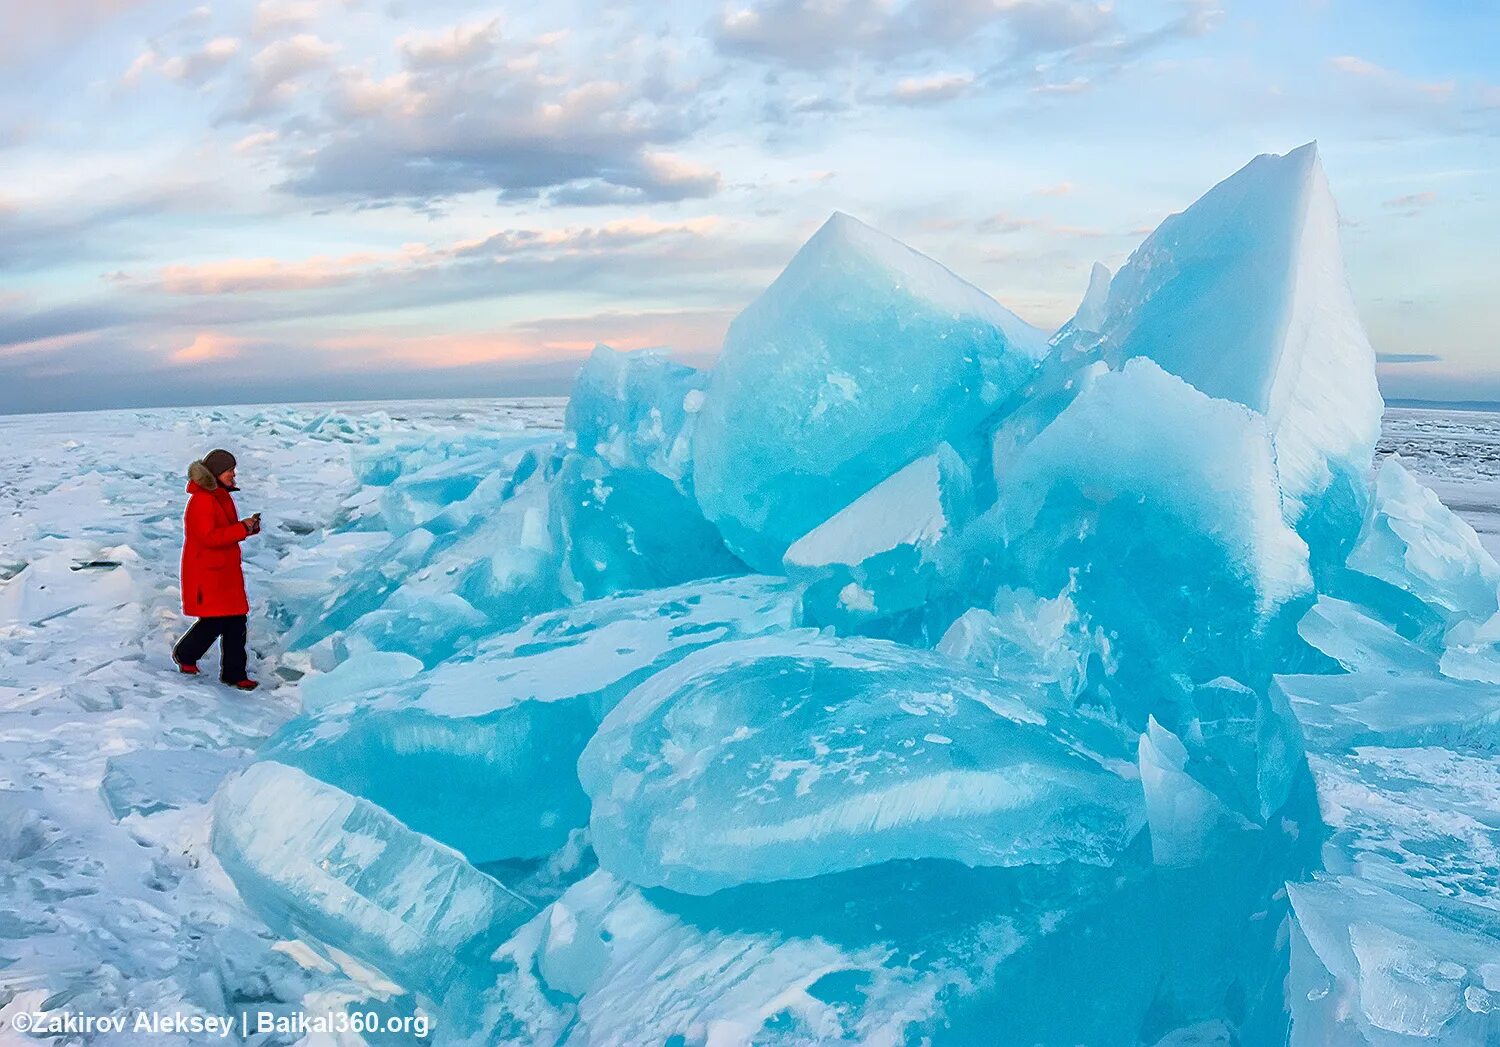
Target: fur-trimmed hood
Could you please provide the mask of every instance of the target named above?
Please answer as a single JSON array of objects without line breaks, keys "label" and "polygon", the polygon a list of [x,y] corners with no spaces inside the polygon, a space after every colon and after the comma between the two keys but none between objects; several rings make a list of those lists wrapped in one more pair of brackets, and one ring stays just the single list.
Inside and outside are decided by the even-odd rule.
[{"label": "fur-trimmed hood", "polygon": [[201,459],[190,463],[187,474],[189,482],[207,491],[213,491],[217,489],[220,483]]}]

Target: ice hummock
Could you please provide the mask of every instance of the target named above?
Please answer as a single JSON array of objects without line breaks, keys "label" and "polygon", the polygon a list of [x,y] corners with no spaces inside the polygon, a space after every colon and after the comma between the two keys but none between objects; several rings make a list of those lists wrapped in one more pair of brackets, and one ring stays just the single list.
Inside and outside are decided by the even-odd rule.
[{"label": "ice hummock", "polygon": [[[1209,397],[1146,359],[1134,359],[1090,383],[1010,461],[993,517],[970,538],[969,564],[984,556],[997,566],[1001,582],[1044,594],[1068,592],[1079,609],[1108,634],[1118,666],[1115,704],[1141,729],[1150,713],[1171,717],[1184,696],[1174,681],[1206,682],[1225,675],[1252,684],[1299,657],[1294,624],[1314,591],[1306,543],[1284,520],[1271,443],[1263,417],[1240,404]],[[960,586],[984,575],[984,567],[959,575]]]},{"label": "ice hummock", "polygon": [[1109,294],[1112,275],[1109,269],[1100,262],[1095,262],[1091,269],[1089,282],[1084,296],[1074,316],[1067,326],[1072,336],[1094,335],[1103,329],[1108,319]]},{"label": "ice hummock", "polygon": [[[1114,278],[1096,268],[1084,304],[1051,343],[938,264],[842,215],[833,218],[736,322],[712,372],[599,348],[585,367],[560,439],[430,437],[362,452],[365,485],[345,502],[345,523],[372,537],[367,563],[341,553],[341,585],[324,605],[302,575],[279,610],[308,663],[307,710],[220,793],[219,841],[259,840],[251,861],[224,847],[235,882],[278,929],[394,979],[482,1039],[503,1042],[792,1042],[860,1040],[1111,1044],[1483,1042],[1492,1025],[1495,813],[1487,776],[1500,723],[1498,577],[1477,540],[1396,462],[1369,476],[1380,409],[1372,362],[1340,265],[1336,213],[1313,148],[1256,160],[1159,228]],[[424,877],[482,886],[501,909],[432,935],[432,956],[346,895],[288,875],[332,853],[337,882],[368,887],[419,925],[452,908]],[[280,808],[285,795],[358,813],[361,829],[306,832]],[[542,911],[524,922],[496,896],[521,874],[547,879]],[[358,427],[332,415],[314,428],[332,441],[357,440]]]},{"label": "ice hummock", "polygon": [[403,681],[395,678],[342,700],[312,705],[267,742],[263,754],[381,806],[410,827],[455,848],[475,863],[544,856],[564,845],[571,831],[587,823],[588,807],[576,770],[579,754],[605,714],[633,687],[701,647],[792,627],[796,597],[783,580],[748,576],[695,585],[599,599],[535,617],[518,629],[486,638],[469,655]]},{"label": "ice hummock", "polygon": [[776,281],[733,321],[706,390],[693,450],[697,501],[736,553],[757,570],[778,571],[786,547],[880,481],[945,441],[970,441],[978,424],[1021,386],[1045,351],[1045,336],[936,262],[844,214],[835,214],[801,249]]},{"label": "ice hummock", "polygon": [[1346,562],[1349,569],[1408,593],[1443,616],[1446,624],[1487,621],[1500,610],[1500,566],[1483,546],[1473,528],[1441,503],[1437,495],[1414,479],[1395,456],[1382,461],[1376,477],[1373,506]]},{"label": "ice hummock", "polygon": [[1373,455],[1383,404],[1376,384],[1373,351],[1364,333],[1344,271],[1340,246],[1338,212],[1313,143],[1282,155],[1260,155],[1183,212],[1166,219],[1110,281],[1107,319],[1098,327],[1106,356],[1114,362],[1145,355],[1209,396],[1241,403],[1267,417],[1288,522],[1300,525],[1338,484],[1358,489]]}]

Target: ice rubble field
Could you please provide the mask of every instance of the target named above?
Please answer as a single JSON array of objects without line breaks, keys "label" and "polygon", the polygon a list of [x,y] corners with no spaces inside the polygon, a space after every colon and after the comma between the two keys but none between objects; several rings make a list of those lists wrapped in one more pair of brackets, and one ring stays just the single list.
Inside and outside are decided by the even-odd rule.
[{"label": "ice rubble field", "polygon": [[[654,356],[595,351],[567,404],[514,402],[158,411],[0,420],[0,1021],[20,1010],[319,1010],[432,1014],[439,1043],[1500,1044],[1500,567],[1493,558],[1500,416],[1408,410],[1382,414],[1372,359],[1343,275],[1333,201],[1312,147],[1257,159],[1154,232],[1116,275],[1098,268],[1077,317],[1049,337],[923,255],[837,214],[734,324],[711,373]],[[240,454],[244,509],[265,512],[267,533],[247,544],[256,662],[271,686],[251,698],[168,672],[183,468],[215,443]]]}]

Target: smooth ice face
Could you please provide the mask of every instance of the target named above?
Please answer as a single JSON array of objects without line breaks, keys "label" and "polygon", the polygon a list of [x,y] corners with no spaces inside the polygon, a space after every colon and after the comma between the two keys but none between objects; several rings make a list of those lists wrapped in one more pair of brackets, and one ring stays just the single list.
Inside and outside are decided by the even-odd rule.
[{"label": "smooth ice face", "polygon": [[972,516],[970,473],[958,454],[945,442],[934,454],[919,458],[875,486],[788,547],[783,563],[788,576],[805,583],[804,610],[807,623],[854,627],[867,619],[921,607],[936,573],[939,545]]},{"label": "smooth ice face", "polygon": [[1465,743],[1492,746],[1500,742],[1500,688],[1486,684],[1411,673],[1397,676],[1378,670],[1336,675],[1288,675],[1274,677],[1272,694],[1283,694],[1301,724],[1311,751],[1335,751],[1361,745],[1382,744],[1404,746]]},{"label": "smooth ice face", "polygon": [[382,806],[412,828],[453,846],[476,862],[544,856],[562,846],[571,830],[586,824],[589,804],[578,782],[575,762],[600,719],[631,687],[702,646],[792,626],[796,595],[779,579],[746,577],[589,602],[533,618],[518,630],[481,641],[470,659],[451,662],[382,693],[363,696],[293,720],[268,742],[262,753]]},{"label": "smooth ice face", "polygon": [[717,529],[700,515],[697,503],[660,472],[639,468],[613,469],[601,460],[574,454],[566,460],[552,490],[551,509],[569,571],[585,598],[592,599],[627,591],[673,586],[698,578],[743,574],[747,567],[728,551]]},{"label": "smooth ice face", "polygon": [[[1185,534],[1210,540],[1233,574],[1253,590],[1256,607],[1262,614],[1311,588],[1305,543],[1282,521],[1270,444],[1260,418],[1240,406],[1206,397],[1151,362],[1138,359],[1117,372],[1100,376],[1027,446],[1007,477],[1002,502],[1007,533],[1019,536],[1037,524],[1055,491],[1077,491],[1085,505],[1104,507],[1117,500],[1137,501],[1160,516],[1161,522]],[[1097,567],[1099,557],[1084,557],[1084,565]]]},{"label": "smooth ice face", "polygon": [[1358,486],[1373,457],[1383,406],[1375,381],[1374,354],[1363,331],[1344,272],[1339,239],[1337,210],[1312,143],[1282,156],[1261,155],[1184,211],[1168,218],[1134,253],[1110,284],[1107,318],[1099,328],[1108,358],[1116,362],[1145,355],[1211,397],[1233,400],[1267,416],[1288,522],[1299,523],[1335,482]]},{"label": "smooth ice face", "polygon": [[944,658],[880,640],[838,639],[800,631],[725,644],[694,655],[635,689],[604,721],[579,760],[579,775],[593,803],[589,829],[602,866],[639,884],[703,895],[736,884],[812,876],[901,858],[946,857],[973,866],[1112,862],[1141,826],[1141,790],[1123,741],[1114,731],[1070,713],[1029,707],[1001,682],[963,671]]},{"label": "smooth ice face", "polygon": [[1311,645],[1334,660],[1347,672],[1382,671],[1393,675],[1407,673],[1430,675],[1438,673],[1439,662],[1432,652],[1406,639],[1382,622],[1372,617],[1357,604],[1325,595],[1319,597],[1298,624],[1298,634]]},{"label": "smooth ice face", "polygon": [[1449,900],[1430,892],[1414,897],[1388,891],[1354,878],[1329,876],[1309,883],[1287,885],[1293,908],[1293,964],[1288,995],[1293,1017],[1292,1044],[1301,1047],[1333,1043],[1361,1045],[1474,1045],[1495,1043],[1500,1037],[1500,918],[1494,911]]},{"label": "smooth ice face", "polygon": [[695,436],[694,464],[697,501],[734,551],[759,571],[777,571],[787,546],[876,484],[945,440],[962,440],[1024,382],[1045,350],[1045,337],[941,265],[845,215],[836,213],[801,250],[775,282],[733,322],[712,374]]},{"label": "smooth ice face", "polygon": [[1447,508],[1431,490],[1421,485],[1393,456],[1382,463],[1376,479],[1374,500],[1359,537],[1347,560],[1347,567],[1412,594],[1452,624],[1464,619],[1483,622],[1495,615],[1500,605],[1500,566],[1483,546],[1472,527]]},{"label": "smooth ice face", "polygon": [[1003,478],[995,541],[973,543],[970,559],[992,556],[995,546],[1004,547],[1005,581],[1045,594],[1072,589],[1072,602],[1111,637],[1123,670],[1136,675],[1115,700],[1141,727],[1158,699],[1151,693],[1164,687],[1164,664],[1198,682],[1225,675],[1248,681],[1278,659],[1287,644],[1298,642],[1284,610],[1312,594],[1307,546],[1284,521],[1270,443],[1262,417],[1239,404],[1209,398],[1148,360],[1132,360],[1120,371],[1098,375],[1020,451]]},{"label": "smooth ice face", "polygon": [[304,939],[333,955],[347,954],[438,1006],[453,993],[482,985],[490,954],[518,927],[533,916],[536,908],[468,864],[458,853],[406,827],[381,808],[276,762],[260,762],[226,783],[215,797],[212,848],[247,904],[280,934]]}]

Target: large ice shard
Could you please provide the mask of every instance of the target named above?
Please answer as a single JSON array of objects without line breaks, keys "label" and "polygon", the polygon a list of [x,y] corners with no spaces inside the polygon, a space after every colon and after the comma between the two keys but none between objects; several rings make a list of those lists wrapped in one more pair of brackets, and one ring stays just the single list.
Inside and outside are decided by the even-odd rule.
[{"label": "large ice shard", "polygon": [[1314,145],[1310,143],[1283,156],[1262,155],[1216,186],[1185,211],[1170,217],[1137,249],[1111,282],[1106,319],[1098,327],[1108,360],[1147,356],[1209,396],[1238,402],[1267,416],[1287,520],[1297,525],[1332,492],[1327,511],[1340,518],[1317,525],[1343,531],[1357,525],[1358,495],[1379,434],[1382,403],[1376,384],[1373,351],[1363,331],[1342,265],[1337,211]]},{"label": "large ice shard", "polygon": [[571,830],[587,823],[588,803],[577,778],[576,760],[600,720],[631,687],[702,646],[792,626],[796,595],[779,579],[749,576],[589,602],[533,618],[519,629],[480,641],[469,658],[454,661],[384,691],[322,708],[288,723],[265,747],[262,754],[380,805],[413,828],[460,850],[475,862],[543,856],[562,846]]},{"label": "large ice shard", "polygon": [[1230,808],[1208,788],[1196,780],[1188,769],[1189,751],[1177,736],[1161,727],[1154,718],[1149,718],[1147,731],[1140,736],[1138,754],[1154,860],[1161,866],[1189,866],[1201,861],[1209,850],[1211,837],[1225,825],[1249,828],[1249,823]]},{"label": "large ice shard", "polygon": [[1283,520],[1271,444],[1262,417],[1237,403],[1210,398],[1146,359],[1094,378],[1058,416],[1023,447],[1005,474],[993,537],[974,527],[972,559],[1004,552],[1004,576],[1040,594],[1070,590],[1078,608],[1109,635],[1123,675],[1116,703],[1139,725],[1171,699],[1171,674],[1200,683],[1225,675],[1253,685],[1301,643],[1293,631],[1298,609],[1313,591],[1306,544]]},{"label": "large ice shard", "polygon": [[559,465],[553,447],[545,444],[516,453],[503,474],[480,483],[469,495],[420,527],[399,535],[347,575],[321,603],[304,611],[285,637],[289,649],[312,648],[323,669],[352,652],[371,649],[406,653],[432,666],[482,634],[514,626],[526,617],[565,603],[570,592],[558,543],[550,525],[548,503]]},{"label": "large ice shard", "polygon": [[1419,483],[1394,456],[1383,461],[1376,479],[1374,503],[1347,561],[1348,568],[1410,594],[1434,610],[1447,623],[1489,620],[1500,608],[1500,567],[1482,544],[1473,528],[1441,503],[1436,494]]},{"label": "large ice shard", "polygon": [[565,416],[571,445],[584,455],[600,459],[615,469],[646,469],[664,476],[684,493],[691,493],[691,442],[697,413],[702,405],[709,374],[673,361],[656,351],[621,352],[599,344],[576,377]]},{"label": "large ice shard", "polygon": [[937,991],[945,979],[891,963],[891,949],[875,942],[844,947],[821,936],[789,934],[753,925],[759,906],[744,926],[723,925],[672,911],[636,888],[602,870],[576,884],[496,953],[498,980],[487,1011],[488,1042],[549,1046],[567,1043],[629,1044],[698,1042],[775,1044],[785,1047],[816,1042],[874,1042],[935,1019]]},{"label": "large ice shard", "polygon": [[942,545],[972,516],[970,472],[958,454],[945,442],[934,452],[903,467],[793,543],[783,557],[788,576],[805,583],[804,614],[808,624],[833,625],[843,630],[856,630],[873,619],[887,618],[922,607],[937,574]]},{"label": "large ice shard", "polygon": [[1323,594],[1298,624],[1298,634],[1348,672],[1379,671],[1391,674],[1435,674],[1439,667],[1438,659],[1430,650],[1410,641],[1354,603]]},{"label": "large ice shard", "polygon": [[788,545],[888,476],[947,440],[960,442],[1022,384],[1046,349],[1044,336],[936,262],[845,215],[836,213],[801,249],[778,279],[733,322],[712,375],[697,428],[693,456],[697,499],[708,519],[718,525],[730,547],[757,570],[777,571]]},{"label": "large ice shard", "polygon": [[573,454],[566,460],[553,489],[552,510],[571,576],[576,581],[584,598],[591,599],[627,591],[676,585],[693,579],[746,573],[746,566],[728,551],[717,529],[701,516],[695,501],[681,492],[668,477],[648,469],[613,469],[600,459]]},{"label": "large ice shard", "polygon": [[348,955],[437,1006],[483,986],[490,954],[518,927],[533,916],[536,908],[495,880],[473,868],[455,851],[406,827],[380,808],[276,762],[260,762],[224,784],[214,802],[212,848],[246,902],[278,933],[304,939],[333,957]]},{"label": "large ice shard", "polygon": [[1500,743],[1500,689],[1493,685],[1414,673],[1394,676],[1378,670],[1336,675],[1288,675],[1275,677],[1272,692],[1284,694],[1302,726],[1311,751],[1335,751],[1361,745],[1381,744],[1403,746],[1465,743],[1489,747]]},{"label": "large ice shard", "polygon": [[658,588],[698,578],[744,573],[745,566],[729,552],[715,526],[704,519],[693,496],[691,441],[708,375],[652,352],[622,353],[598,345],[580,373],[566,415],[571,449],[552,491],[551,512],[571,575],[588,599],[628,590]]},{"label": "large ice shard", "polygon": [[602,866],[639,884],[702,894],[743,883],[807,877],[902,858],[946,858],[979,867],[1058,863],[1110,864],[1143,823],[1141,792],[1127,743],[1114,729],[1064,709],[1027,706],[1006,684],[959,669],[942,657],[879,640],[837,639],[802,631],[716,646],[684,660],[638,687],[605,720],[579,760],[579,775],[593,802],[589,828]]},{"label": "large ice shard", "polygon": [[1109,269],[1100,262],[1094,262],[1086,292],[1074,316],[1060,333],[1069,341],[1086,341],[1088,336],[1095,335],[1106,326],[1109,316],[1109,294],[1112,275]]},{"label": "large ice shard", "polygon": [[1445,899],[1433,892],[1419,900],[1352,878],[1327,876],[1313,882],[1287,885],[1294,910],[1293,965],[1288,987],[1294,1047],[1335,1044],[1393,1047],[1418,1044],[1439,1047],[1477,1047],[1500,1042],[1500,916],[1494,910]]}]

